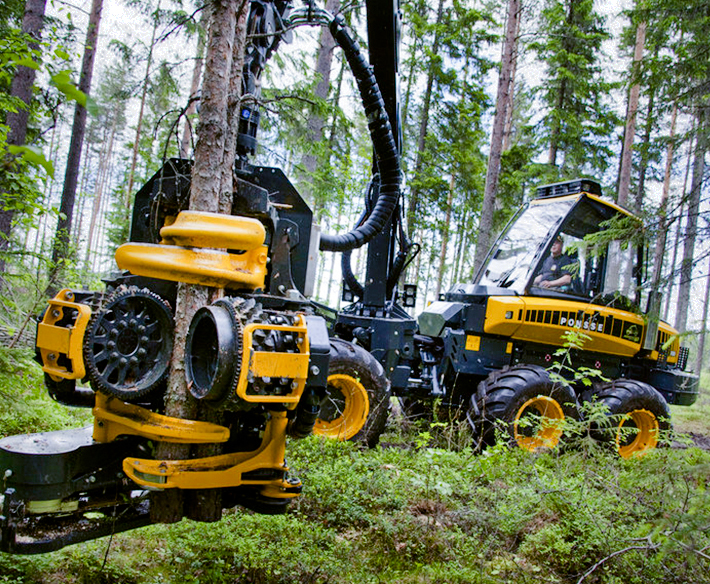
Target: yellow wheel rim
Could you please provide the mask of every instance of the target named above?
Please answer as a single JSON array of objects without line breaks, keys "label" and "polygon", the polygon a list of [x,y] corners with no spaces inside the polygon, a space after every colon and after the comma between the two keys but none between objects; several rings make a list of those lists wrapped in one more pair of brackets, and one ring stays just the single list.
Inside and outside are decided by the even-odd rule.
[{"label": "yellow wheel rim", "polygon": [[354,377],[342,374],[333,374],[328,377],[328,389],[330,396],[321,407],[321,411],[314,427],[314,433],[334,439],[347,440],[355,436],[365,425],[369,411],[369,400],[367,392],[363,385]]},{"label": "yellow wheel rim", "polygon": [[620,422],[617,430],[616,441],[617,451],[621,457],[627,459],[636,456],[642,456],[657,446],[658,440],[659,424],[655,415],[651,412],[647,410],[633,410],[624,416]]},{"label": "yellow wheel rim", "polygon": [[514,438],[520,448],[532,452],[540,448],[553,448],[557,446],[562,434],[562,422],[565,418],[564,413],[559,403],[550,397],[538,396],[527,401],[519,408],[513,424]]}]

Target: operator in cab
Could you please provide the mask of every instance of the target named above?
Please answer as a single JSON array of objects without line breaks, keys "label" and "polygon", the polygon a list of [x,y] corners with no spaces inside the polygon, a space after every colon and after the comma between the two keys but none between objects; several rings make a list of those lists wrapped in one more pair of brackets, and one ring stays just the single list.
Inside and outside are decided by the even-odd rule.
[{"label": "operator in cab", "polygon": [[567,290],[572,285],[573,279],[579,277],[580,267],[579,260],[563,252],[564,242],[562,236],[558,235],[551,246],[550,255],[544,260],[539,273],[534,280],[534,285],[546,289],[551,289],[561,291]]}]

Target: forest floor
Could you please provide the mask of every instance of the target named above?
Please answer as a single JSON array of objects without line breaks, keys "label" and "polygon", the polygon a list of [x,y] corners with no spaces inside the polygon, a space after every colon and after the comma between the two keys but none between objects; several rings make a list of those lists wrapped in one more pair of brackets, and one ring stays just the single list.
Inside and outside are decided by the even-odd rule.
[{"label": "forest floor", "polygon": [[[701,394],[697,402],[690,407],[684,406],[671,406],[671,416],[673,423],[674,430],[679,434],[687,436],[691,439],[694,445],[704,450],[710,450],[710,389],[704,386],[701,389]],[[686,445],[676,442],[673,445],[679,447],[683,447]]]},{"label": "forest floor", "polygon": [[[0,553],[0,584],[190,584],[352,584],[702,584],[710,584],[710,407],[710,395],[706,391],[693,407],[671,407],[675,431],[671,437],[673,448],[659,448],[641,459],[621,460],[613,451],[581,434],[564,448],[534,454],[497,445],[480,454],[471,450],[467,424],[425,420],[413,423],[394,415],[377,449],[312,437],[288,442],[287,453],[291,471],[304,482],[304,492],[284,515],[262,516],[238,508],[226,510],[221,522],[197,523],[186,519],[174,525],[154,525],[35,556],[16,556]],[[27,353],[0,351],[0,436],[83,425],[91,421],[90,411],[63,407],[48,398],[39,369]]]}]

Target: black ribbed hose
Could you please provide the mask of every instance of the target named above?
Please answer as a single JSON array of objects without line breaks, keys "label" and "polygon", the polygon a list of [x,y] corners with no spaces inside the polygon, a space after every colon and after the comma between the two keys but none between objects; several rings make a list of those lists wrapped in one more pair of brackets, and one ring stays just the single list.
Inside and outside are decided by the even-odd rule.
[{"label": "black ribbed hose", "polygon": [[344,22],[340,16],[336,16],[329,26],[333,38],[342,49],[357,83],[366,116],[373,145],[375,159],[380,178],[380,186],[376,204],[365,222],[348,233],[335,235],[325,234],[321,236],[320,249],[324,251],[342,252],[358,248],[366,244],[383,230],[399,200],[400,174],[399,154],[384,103],[372,69],[365,60],[357,43],[350,35]]}]

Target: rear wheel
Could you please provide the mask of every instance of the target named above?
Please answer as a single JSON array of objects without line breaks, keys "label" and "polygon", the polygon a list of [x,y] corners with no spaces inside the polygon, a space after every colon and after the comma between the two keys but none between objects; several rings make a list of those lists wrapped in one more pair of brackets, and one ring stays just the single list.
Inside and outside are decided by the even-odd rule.
[{"label": "rear wheel", "polygon": [[389,411],[390,388],[381,365],[372,355],[361,347],[339,339],[331,339],[331,345],[327,395],[321,405],[321,409],[314,428],[314,433],[336,439],[360,441],[371,447],[376,445],[385,427]]},{"label": "rear wheel", "polygon": [[593,434],[599,438],[613,442],[619,455],[624,458],[640,456],[657,447],[660,432],[670,429],[670,413],[667,402],[657,390],[648,384],[633,380],[620,379],[604,385],[595,396],[598,402],[606,405],[613,420],[609,428],[596,428]]},{"label": "rear wheel", "polygon": [[495,372],[479,384],[476,394],[471,399],[471,408],[469,416],[475,434],[483,445],[491,445],[495,439],[495,431],[498,426],[508,438],[511,445],[530,451],[556,447],[561,440],[564,422],[567,418],[578,419],[575,395],[570,387],[563,383],[553,382],[545,369],[534,365],[518,365],[507,369]]}]

